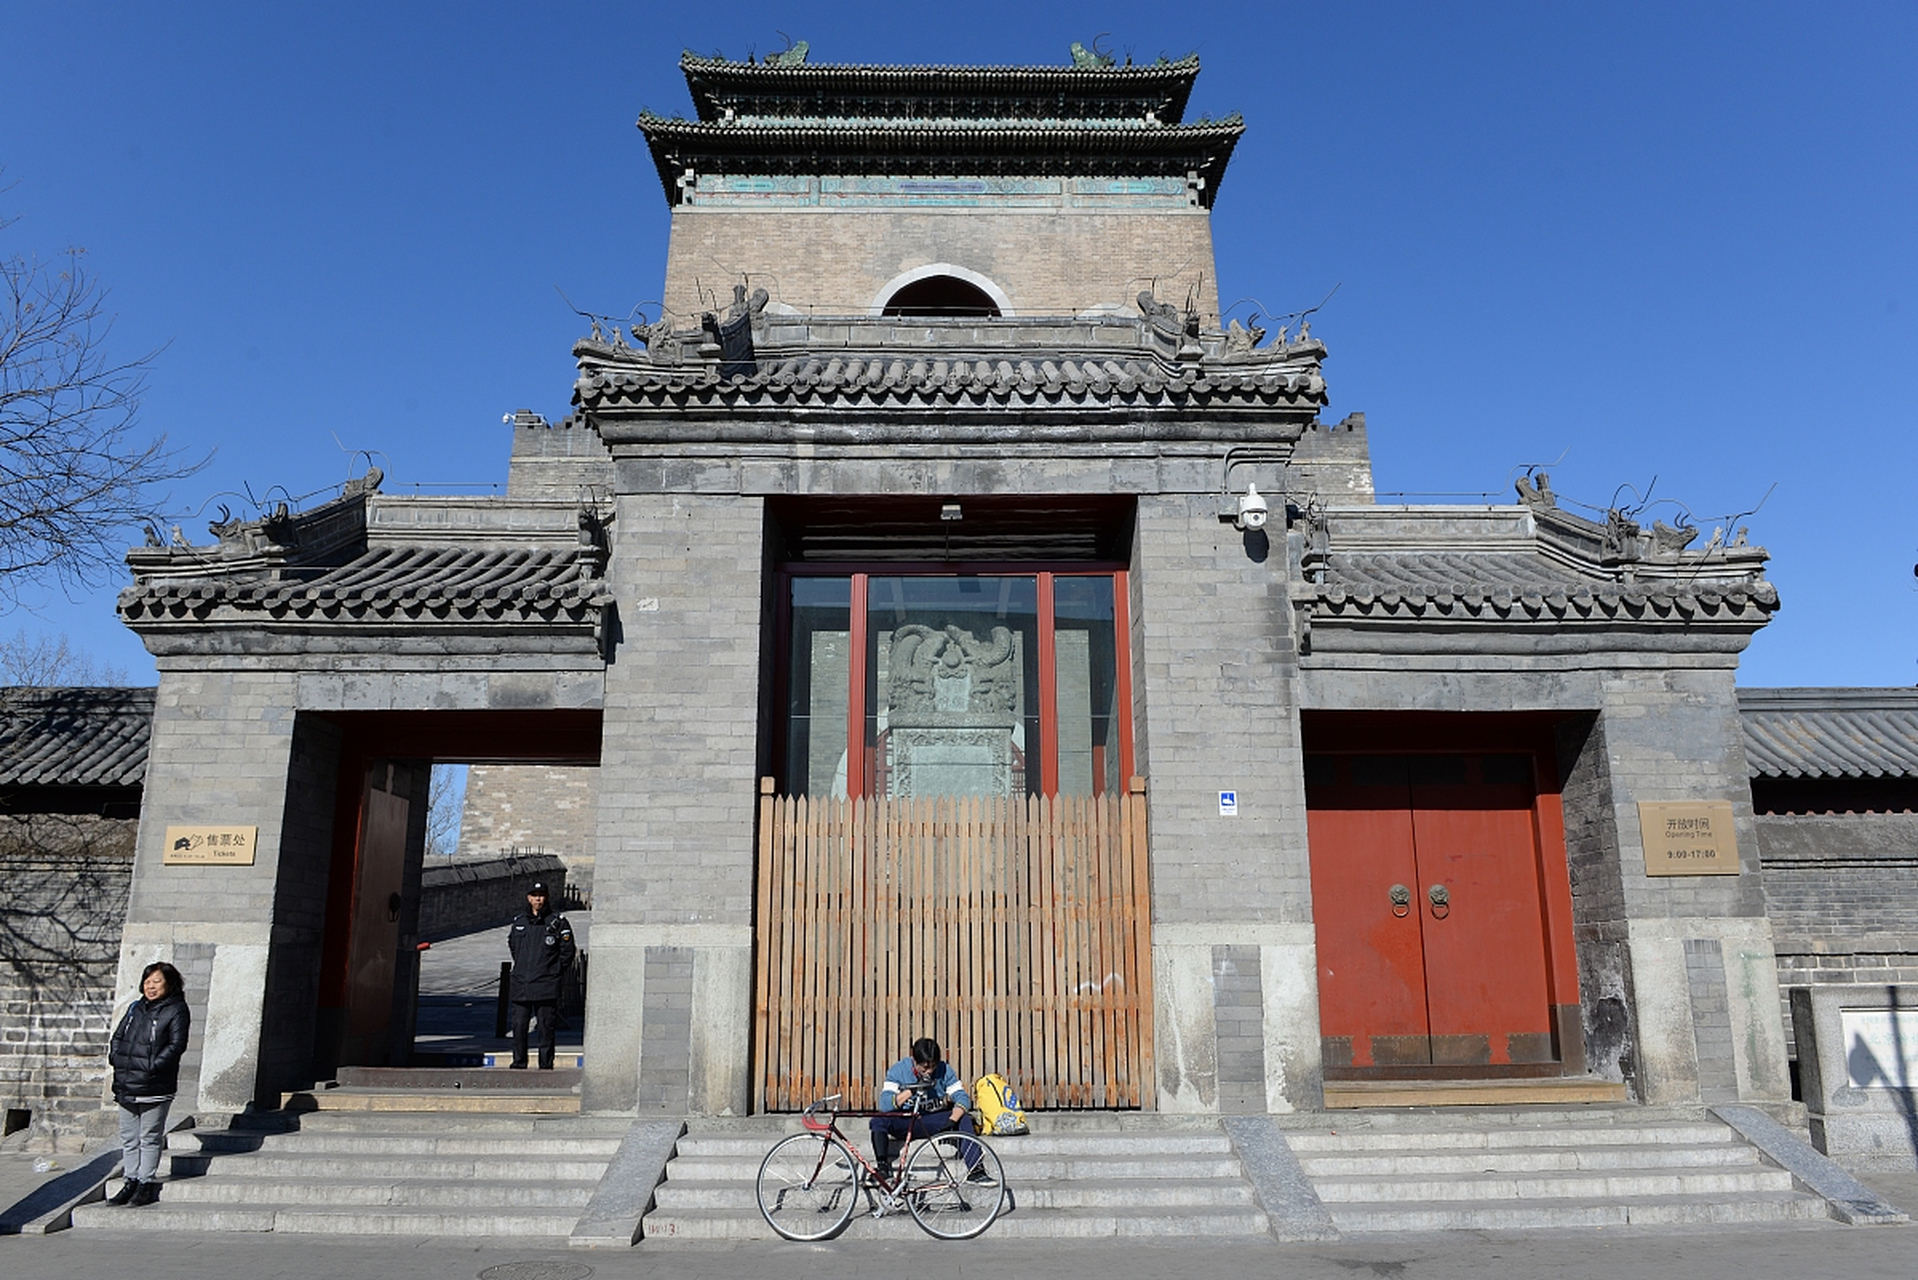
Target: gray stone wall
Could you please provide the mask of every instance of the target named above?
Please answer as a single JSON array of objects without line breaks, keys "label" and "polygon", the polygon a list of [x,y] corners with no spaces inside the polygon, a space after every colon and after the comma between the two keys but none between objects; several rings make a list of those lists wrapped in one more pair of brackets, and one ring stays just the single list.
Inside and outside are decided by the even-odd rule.
[{"label": "gray stone wall", "polygon": [[[1918,985],[1918,813],[1759,814],[1755,824],[1769,913],[1773,923],[1782,996],[1789,1003],[1791,989],[1846,985]],[[1790,1051],[1799,1056],[1795,1038]]]},{"label": "gray stone wall", "polygon": [[299,715],[289,748],[282,813],[281,845],[270,936],[272,947],[266,971],[260,1034],[260,1065],[256,1091],[267,1095],[312,1085],[317,1026],[316,1014],[330,870],[341,733],[335,725],[310,715]]},{"label": "gray stone wall", "polygon": [[[743,1113],[746,1104],[758,778],[766,763],[761,732],[765,592],[764,501],[755,497],[641,494],[620,498],[613,561],[619,599],[618,635],[606,673],[594,905],[593,978],[588,993],[589,1044],[582,1104],[589,1110],[632,1112],[644,1091],[649,1106],[677,1114]],[[649,980],[670,971],[674,989],[648,992]]]},{"label": "gray stone wall", "polygon": [[91,1118],[99,1115],[107,1076],[106,1052],[115,1014],[114,985],[132,866],[136,821],[67,814],[0,815],[0,954],[0,1108],[30,1113],[25,1143],[37,1150],[78,1151]]},{"label": "gray stone wall", "polygon": [[[1145,496],[1139,500],[1135,668],[1144,711],[1136,723],[1141,759],[1150,759],[1149,834],[1152,856],[1158,1105],[1163,1109],[1209,1111],[1258,1097],[1261,1109],[1317,1108],[1321,1086],[1310,884],[1295,686],[1297,667],[1283,547],[1219,521],[1220,499],[1210,494]],[[1247,1051],[1238,1014],[1216,1005],[1222,946],[1229,949],[1235,997],[1260,1009],[1258,1053]],[[1237,792],[1238,816],[1221,816],[1220,791]]]},{"label": "gray stone wall", "polygon": [[1615,808],[1610,802],[1604,722],[1595,715],[1579,715],[1562,722],[1555,731],[1572,898],[1587,1069],[1601,1078],[1621,1082],[1635,1080],[1636,1068],[1631,1011],[1634,1005],[1629,958],[1625,897]]},{"label": "gray stone wall", "polygon": [[594,882],[599,772],[595,766],[526,765],[475,765],[469,768],[458,854],[461,860],[495,858],[516,853],[553,855],[562,862],[568,881],[582,893],[590,894]]},{"label": "gray stone wall", "polygon": [[547,882],[554,904],[565,903],[567,867],[552,854],[533,854],[429,866],[423,871],[418,936],[420,940],[435,941],[509,923],[515,915],[526,909],[526,886],[535,881]]},{"label": "gray stone wall", "polygon": [[[259,1099],[269,960],[289,815],[295,824],[288,867],[296,875],[309,874],[316,817],[308,808],[288,806],[289,782],[298,776],[294,751],[297,675],[246,669],[193,669],[162,662],[134,871],[115,994],[123,1002],[133,997],[141,967],[154,960],[169,960],[181,969],[194,1022],[182,1071],[178,1110],[240,1111]],[[214,823],[258,826],[257,863],[248,867],[163,865],[164,837],[168,824]]]},{"label": "gray stone wall", "polygon": [[1314,423],[1302,436],[1287,468],[1286,492],[1296,503],[1314,497],[1329,503],[1369,502],[1375,498],[1365,414],[1354,412],[1338,423]]},{"label": "gray stone wall", "polygon": [[[1768,920],[1731,669],[1669,669],[1612,673],[1602,683],[1605,769],[1615,827],[1630,965],[1638,1091],[1654,1103],[1698,1100],[1730,1090],[1739,1099],[1781,1101],[1790,1097],[1772,931]],[[1725,800],[1732,805],[1742,864],[1739,876],[1646,876],[1638,804],[1644,801]],[[1711,1035],[1712,994],[1721,980],[1729,996],[1729,1037]]]}]

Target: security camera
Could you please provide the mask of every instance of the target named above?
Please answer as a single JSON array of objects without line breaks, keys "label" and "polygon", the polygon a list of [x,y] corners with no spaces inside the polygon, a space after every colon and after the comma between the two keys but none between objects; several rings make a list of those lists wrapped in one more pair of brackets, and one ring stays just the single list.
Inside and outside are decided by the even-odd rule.
[{"label": "security camera", "polygon": [[1237,519],[1234,526],[1243,531],[1262,530],[1266,523],[1269,509],[1265,500],[1258,492],[1255,485],[1249,484],[1246,493],[1239,499]]}]

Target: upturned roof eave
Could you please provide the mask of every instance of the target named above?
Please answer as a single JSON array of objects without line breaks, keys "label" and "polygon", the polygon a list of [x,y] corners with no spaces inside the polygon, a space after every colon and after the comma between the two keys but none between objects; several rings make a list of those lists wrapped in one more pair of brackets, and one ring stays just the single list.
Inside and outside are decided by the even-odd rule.
[{"label": "upturned roof eave", "polygon": [[1083,129],[1036,127],[919,127],[888,129],[865,126],[719,126],[647,116],[638,120],[669,204],[683,203],[684,193],[677,183],[684,168],[713,172],[867,175],[899,171],[948,176],[972,176],[974,172],[1015,172],[1029,176],[1104,173],[1119,177],[1159,173],[1197,171],[1205,180],[1202,201],[1211,206],[1245,125],[1237,120],[1145,129]]},{"label": "upturned roof eave", "polygon": [[821,91],[897,95],[906,93],[1026,96],[1036,92],[1071,92],[1093,99],[1159,90],[1167,105],[1168,121],[1176,121],[1183,113],[1200,67],[1196,56],[1146,65],[1101,67],[1043,66],[798,64],[787,66],[707,58],[687,51],[679,63],[700,118],[717,119],[721,111],[715,93],[816,98]]}]

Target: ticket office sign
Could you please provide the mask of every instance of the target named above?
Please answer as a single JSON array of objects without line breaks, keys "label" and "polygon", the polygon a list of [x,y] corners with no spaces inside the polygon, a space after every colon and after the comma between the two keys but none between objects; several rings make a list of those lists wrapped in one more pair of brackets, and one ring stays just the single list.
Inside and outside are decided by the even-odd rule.
[{"label": "ticket office sign", "polygon": [[249,866],[255,863],[258,826],[206,825],[166,827],[163,865],[220,865]]},{"label": "ticket office sign", "polygon": [[1735,835],[1732,805],[1727,801],[1703,801],[1699,802],[1642,802],[1638,804],[1647,876],[1737,875],[1741,869]]}]

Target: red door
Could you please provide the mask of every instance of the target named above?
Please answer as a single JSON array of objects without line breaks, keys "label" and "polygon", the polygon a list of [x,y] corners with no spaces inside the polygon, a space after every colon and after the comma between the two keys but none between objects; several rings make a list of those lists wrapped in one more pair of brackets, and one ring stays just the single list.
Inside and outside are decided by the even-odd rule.
[{"label": "red door", "polygon": [[1312,756],[1307,775],[1308,821],[1320,979],[1321,1016],[1326,1067],[1493,1066],[1554,1061],[1553,1014],[1530,756],[1487,754]]}]

